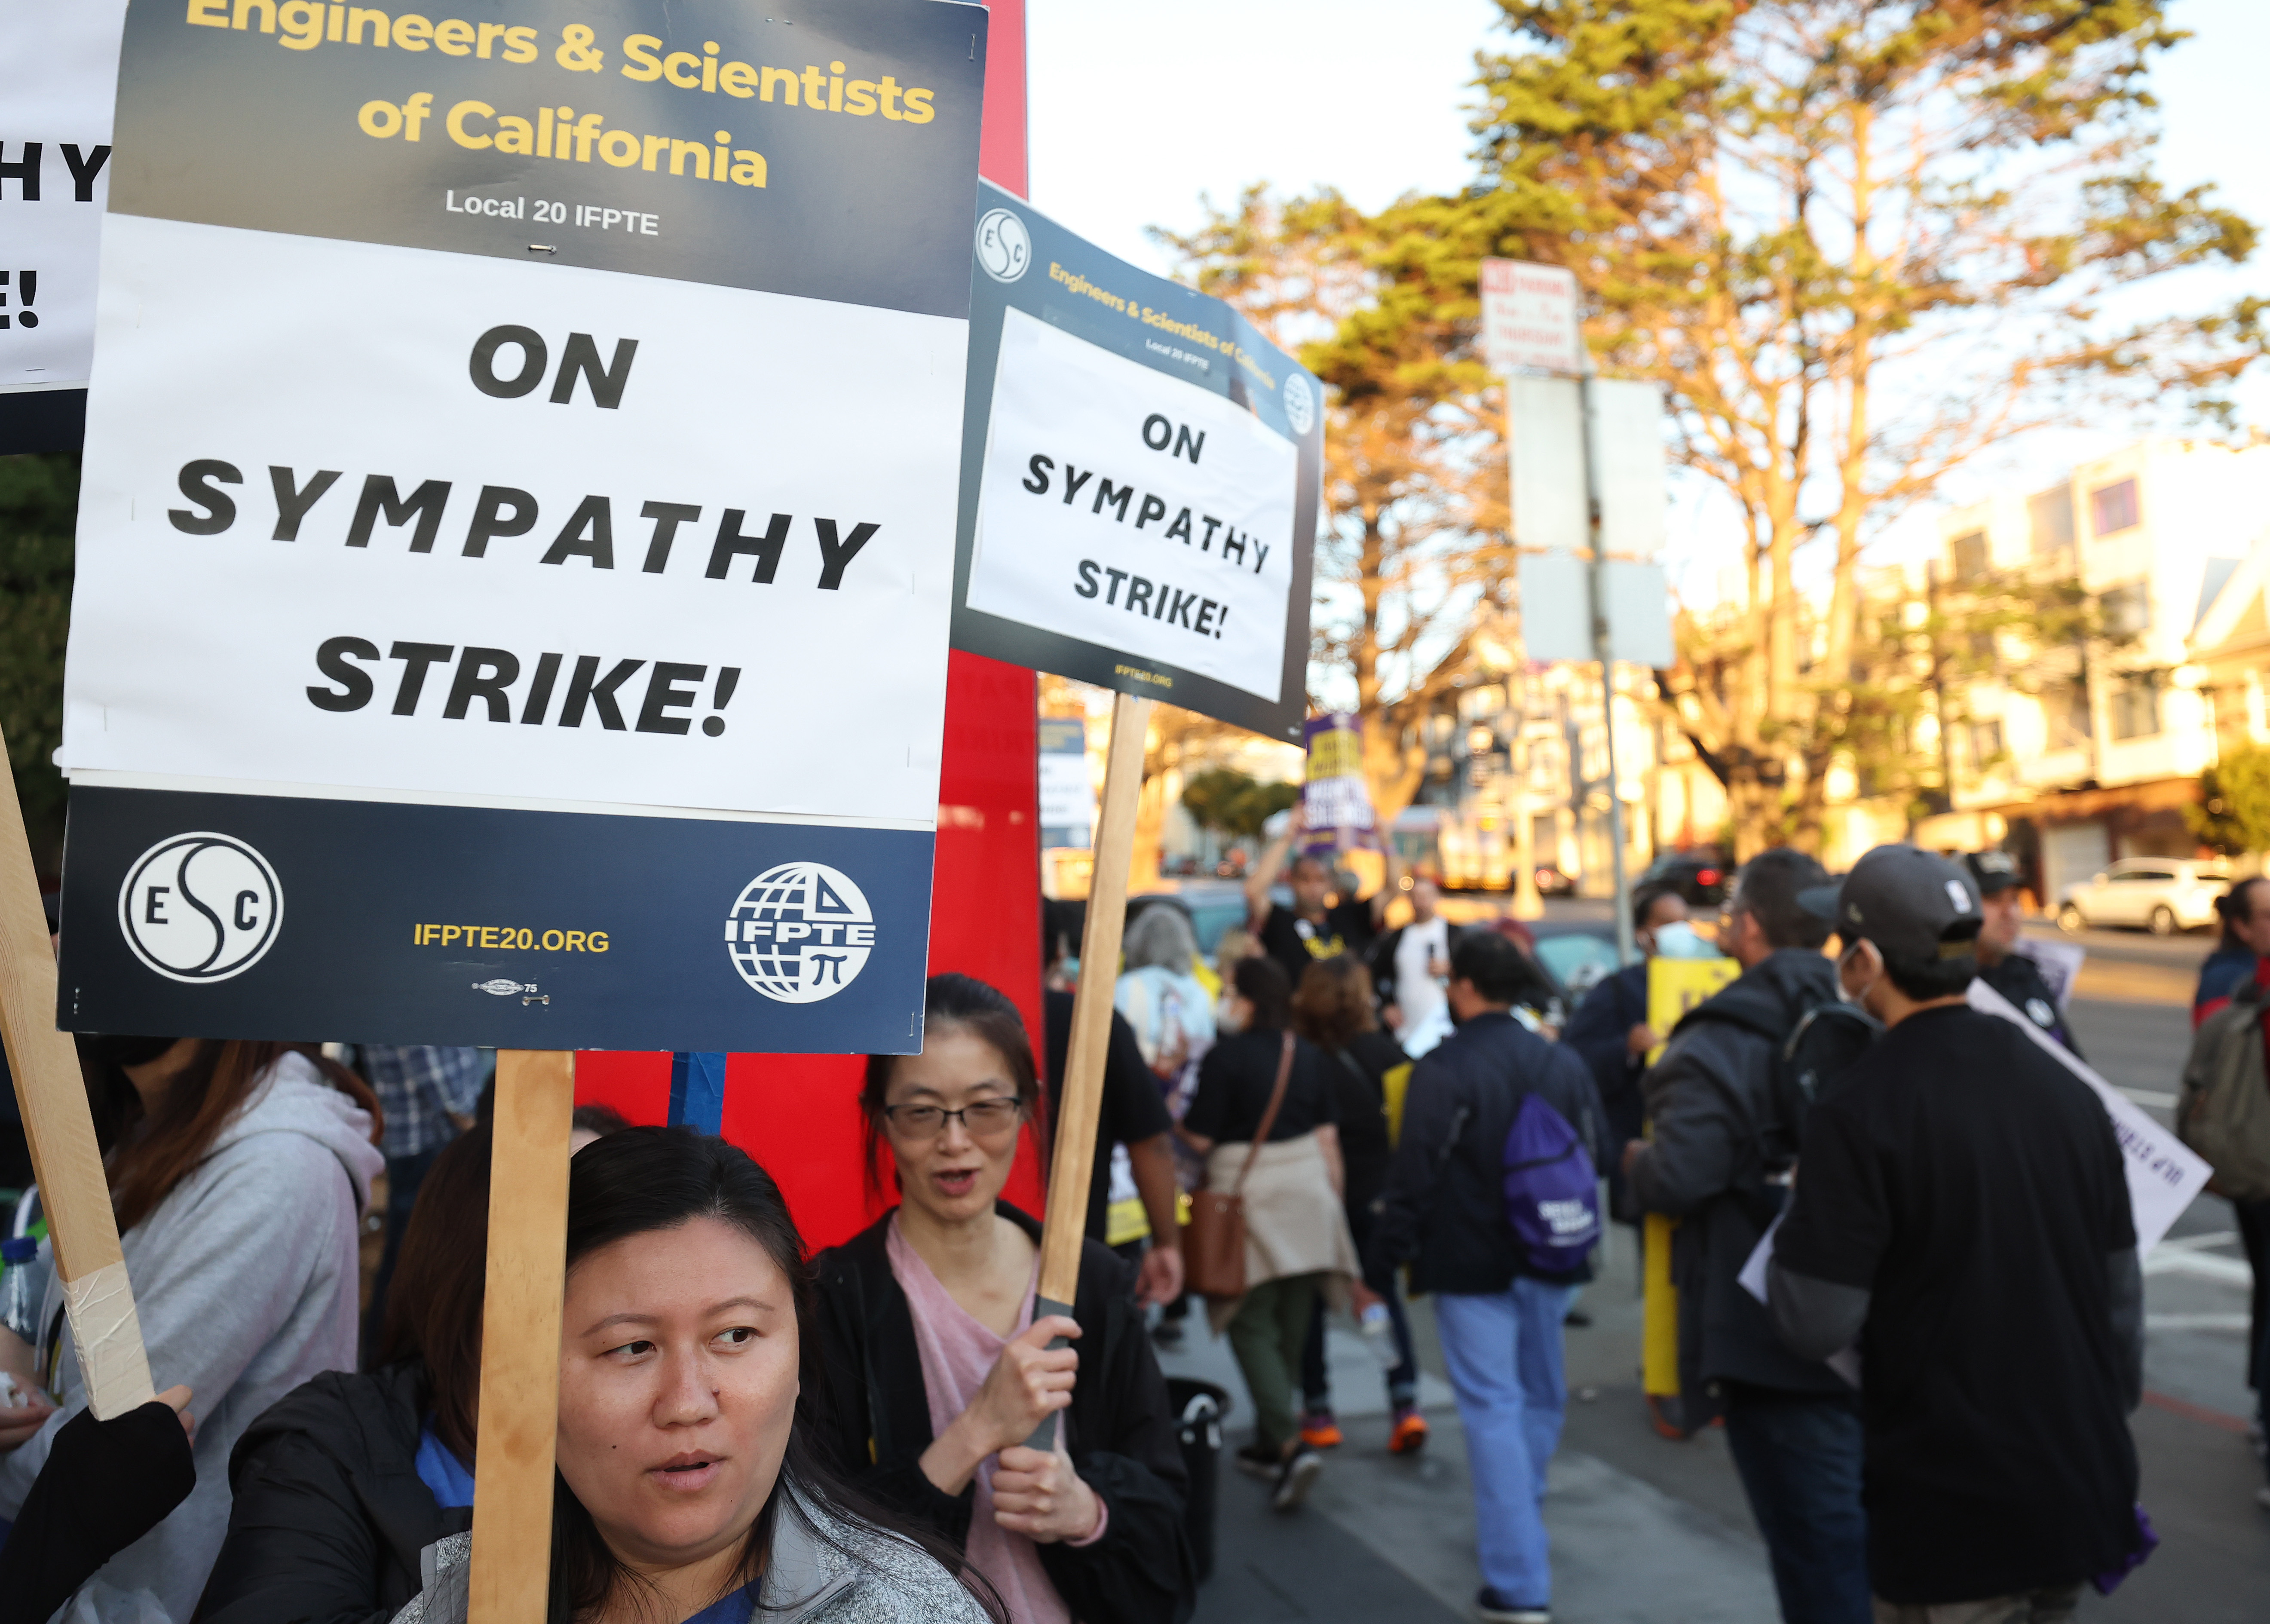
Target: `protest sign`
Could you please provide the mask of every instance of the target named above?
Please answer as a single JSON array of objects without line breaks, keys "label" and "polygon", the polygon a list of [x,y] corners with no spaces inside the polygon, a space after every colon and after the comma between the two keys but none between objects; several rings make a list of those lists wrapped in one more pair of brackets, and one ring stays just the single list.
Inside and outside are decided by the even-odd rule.
[{"label": "protest sign", "polygon": [[1647,1025],[1658,1035],[1658,1042],[1645,1057],[1651,1065],[1659,1058],[1672,1030],[1685,1015],[1741,975],[1741,965],[1732,958],[1676,959],[1657,956],[1647,960]]},{"label": "protest sign", "polygon": [[97,263],[112,152],[112,116],[124,0],[0,0],[0,454],[75,449],[80,444],[93,337]]},{"label": "protest sign", "polygon": [[1097,807],[1088,761],[1085,721],[1076,717],[1042,718],[1038,725],[1038,816],[1043,847],[1087,848],[1091,845]]},{"label": "protest sign", "polygon": [[1302,738],[1313,542],[1320,500],[1323,422],[1322,386],[1225,303],[1137,270],[1086,242],[1013,195],[987,185],[978,202],[953,633],[954,646],[1170,703],[1287,740]]},{"label": "protest sign", "polygon": [[2165,1235],[2177,1217],[2204,1191],[2214,1170],[2178,1138],[2173,1128],[2162,1124],[2044,1031],[1981,978],[1974,978],[1968,990],[1970,1007],[2010,1021],[2094,1091],[2111,1121],[2123,1155],[2140,1257],[2148,1253]]},{"label": "protest sign", "polygon": [[1326,713],[1308,718],[1304,725],[1307,756],[1302,794],[1304,850],[1317,855],[1342,853],[1354,848],[1376,845],[1376,816],[1362,768],[1361,718],[1351,713]]},{"label": "protest sign", "polygon": [[940,0],[845,0],[749,9],[715,0],[534,4],[508,24],[301,5],[136,3],[125,26],[60,760],[71,778],[61,1018],[76,1029],[576,1048],[902,1052],[917,1047],[946,642],[985,14]]}]

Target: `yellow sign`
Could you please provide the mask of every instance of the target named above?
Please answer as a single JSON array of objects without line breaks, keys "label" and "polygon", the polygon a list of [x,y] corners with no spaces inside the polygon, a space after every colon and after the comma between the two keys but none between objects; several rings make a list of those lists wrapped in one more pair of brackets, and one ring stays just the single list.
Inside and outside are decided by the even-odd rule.
[{"label": "yellow sign", "polygon": [[1683,1016],[1740,975],[1740,965],[1732,958],[1674,959],[1658,957],[1648,960],[1647,1023],[1660,1039],[1646,1057],[1651,1065],[1659,1058],[1667,1035]]}]

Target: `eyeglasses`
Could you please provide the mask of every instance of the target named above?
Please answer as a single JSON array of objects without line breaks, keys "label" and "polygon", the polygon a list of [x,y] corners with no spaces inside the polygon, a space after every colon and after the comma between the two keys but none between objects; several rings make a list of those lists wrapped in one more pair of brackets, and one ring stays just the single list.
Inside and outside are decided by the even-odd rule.
[{"label": "eyeglasses", "polygon": [[959,1120],[972,1138],[991,1138],[1013,1130],[1023,1112],[1022,1101],[1011,1097],[977,1101],[959,1109],[952,1110],[924,1103],[883,1107],[883,1113],[896,1134],[912,1140],[927,1140],[941,1135],[948,1120]]}]

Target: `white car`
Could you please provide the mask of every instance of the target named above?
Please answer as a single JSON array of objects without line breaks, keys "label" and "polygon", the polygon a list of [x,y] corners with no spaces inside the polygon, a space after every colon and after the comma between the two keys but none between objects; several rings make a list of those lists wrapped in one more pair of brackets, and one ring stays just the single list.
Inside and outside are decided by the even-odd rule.
[{"label": "white car", "polygon": [[2160,937],[2209,924],[2215,919],[2214,901],[2228,891],[2233,880],[2226,865],[2220,861],[2138,857],[2118,860],[2089,880],[2066,886],[2056,922],[2068,933],[2096,926],[2143,926]]}]

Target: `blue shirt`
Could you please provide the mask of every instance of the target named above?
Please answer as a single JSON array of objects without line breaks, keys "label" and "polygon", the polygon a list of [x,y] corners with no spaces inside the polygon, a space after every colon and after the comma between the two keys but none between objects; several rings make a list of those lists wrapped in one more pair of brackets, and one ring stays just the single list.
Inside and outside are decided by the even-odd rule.
[{"label": "blue shirt", "polygon": [[748,1624],[755,1613],[761,1581],[758,1581],[731,1593],[686,1620],[684,1624]]},{"label": "blue shirt", "polygon": [[434,1494],[438,1504],[444,1508],[471,1507],[474,1500],[474,1475],[441,1440],[430,1422],[423,1429],[415,1459],[417,1475]]}]

